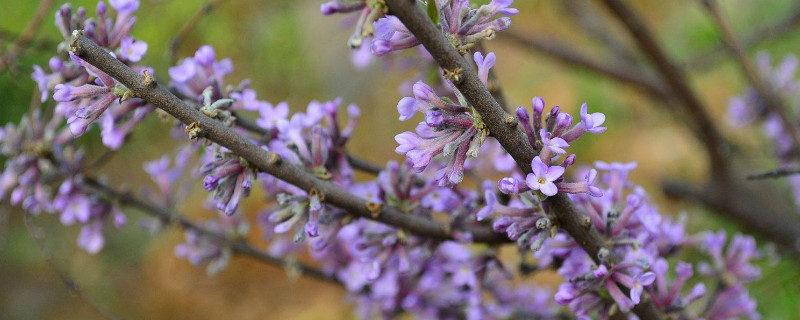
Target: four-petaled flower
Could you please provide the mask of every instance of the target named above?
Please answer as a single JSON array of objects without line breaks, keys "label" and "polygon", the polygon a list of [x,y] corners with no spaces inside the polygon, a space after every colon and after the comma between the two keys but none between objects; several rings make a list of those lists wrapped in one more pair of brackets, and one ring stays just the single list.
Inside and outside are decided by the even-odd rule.
[{"label": "four-petaled flower", "polygon": [[559,166],[549,166],[542,162],[541,158],[537,156],[531,161],[532,172],[526,176],[526,184],[533,190],[540,190],[544,195],[553,196],[559,191],[554,182],[562,176],[566,168]]}]

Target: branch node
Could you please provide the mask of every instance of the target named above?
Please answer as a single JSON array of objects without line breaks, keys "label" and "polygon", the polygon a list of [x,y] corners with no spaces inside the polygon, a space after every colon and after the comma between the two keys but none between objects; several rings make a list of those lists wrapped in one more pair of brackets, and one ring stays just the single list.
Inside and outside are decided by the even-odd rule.
[{"label": "branch node", "polygon": [[506,125],[512,128],[516,127],[518,123],[516,118],[514,116],[510,115],[506,115],[504,118],[504,121]]},{"label": "branch node", "polygon": [[195,140],[199,138],[204,134],[203,129],[199,123],[197,122],[192,122],[190,125],[185,128],[185,132],[189,135],[190,140]]},{"label": "branch node", "polygon": [[373,201],[369,201],[365,204],[372,218],[377,218],[380,214],[382,210],[383,205],[379,203],[371,202]]},{"label": "branch node", "polygon": [[150,74],[149,70],[145,69],[143,72],[144,77],[143,82],[144,85],[148,87],[153,87],[156,85],[156,81],[154,77]]},{"label": "branch node", "polygon": [[282,163],[282,159],[280,155],[276,153],[270,153],[268,160],[269,164],[274,166],[278,166]]},{"label": "branch node", "polygon": [[320,202],[324,201],[325,199],[325,195],[321,193],[315,188],[311,188],[309,195],[312,197],[318,197]]},{"label": "branch node", "polygon": [[451,81],[455,84],[460,83],[461,79],[461,74],[462,70],[460,67],[452,70],[444,69],[443,70],[443,76],[447,79]]},{"label": "branch node", "polygon": [[592,223],[591,218],[587,216],[584,216],[581,220],[581,224],[584,228],[588,229],[591,227]]},{"label": "branch node", "polygon": [[72,34],[72,37],[69,44],[69,50],[73,53],[78,56],[82,56],[82,49],[79,43],[79,38],[84,35],[84,31],[82,30],[74,30]]}]

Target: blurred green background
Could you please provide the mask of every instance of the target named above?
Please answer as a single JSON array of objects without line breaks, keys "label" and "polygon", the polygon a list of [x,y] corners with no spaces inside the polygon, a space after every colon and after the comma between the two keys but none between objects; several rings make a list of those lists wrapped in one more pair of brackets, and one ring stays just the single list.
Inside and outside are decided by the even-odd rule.
[{"label": "blurred green background", "polygon": [[[9,208],[6,200],[0,204],[0,319],[94,319],[103,317],[87,301],[118,317],[137,319],[217,319],[290,319],[349,318],[353,315],[340,288],[304,279],[290,281],[282,270],[237,257],[225,271],[212,277],[171,255],[173,246],[183,239],[181,231],[171,228],[154,236],[136,226],[142,214],[128,210],[129,224],[120,233],[108,236],[105,250],[93,257],[78,249],[75,244],[78,228],[60,226],[54,214],[33,218],[34,228],[42,230],[46,252],[40,253],[17,208]],[[295,111],[305,107],[310,100],[329,100],[338,96],[361,107],[363,115],[350,149],[379,164],[395,158],[393,135],[413,128],[413,121],[400,123],[395,112],[399,84],[413,73],[388,73],[378,64],[359,72],[351,66],[346,40],[352,30],[340,28],[340,16],[324,17],[319,13],[320,0],[224,0],[189,34],[179,49],[178,57],[191,55],[201,44],[213,45],[219,57],[232,57],[236,70],[226,81],[231,84],[250,77],[260,99],[272,102],[287,101]],[[572,148],[581,162],[606,161],[637,161],[640,165],[631,178],[645,187],[666,214],[688,212],[690,231],[723,228],[734,234],[738,226],[693,204],[669,202],[657,186],[662,177],[673,176],[701,183],[708,172],[705,154],[686,127],[640,92],[591,73],[571,68],[540,54],[497,38],[486,45],[499,56],[496,69],[510,104],[527,106],[534,95],[576,114],[581,102],[607,114],[608,133],[582,140]],[[650,1],[633,1],[655,28],[671,54],[682,59],[714,46],[719,39],[705,11],[694,1]],[[694,84],[727,136],[751,151],[753,168],[771,168],[770,149],[756,129],[736,129],[725,124],[724,113],[728,98],[740,92],[746,83],[729,57],[720,55],[722,62],[709,71],[690,70]],[[144,64],[153,66],[159,79],[164,79],[170,63],[167,51],[170,38],[207,0],[143,0],[133,34],[150,45]],[[46,65],[60,37],[52,22],[52,14],[61,3],[56,1],[31,49],[25,50],[16,65],[0,76],[0,124],[18,121],[28,108],[35,83],[30,78],[32,64]],[[141,169],[143,161],[153,160],[177,144],[166,136],[169,127],[153,116],[137,130],[132,141],[101,171],[115,184],[136,190],[150,181]],[[601,42],[582,33],[565,11],[560,0],[519,0],[516,5],[523,13],[513,18],[512,29],[558,38],[600,58],[608,54]],[[800,266],[796,257],[785,259],[776,266],[763,263],[764,278],[750,286],[765,319],[800,318]],[[731,23],[739,34],[780,19],[797,5],[795,0],[727,0],[722,3]],[[36,11],[37,1],[3,1],[0,13],[0,40],[3,52]],[[766,50],[777,58],[800,49],[800,32],[792,31],[753,50]],[[210,218],[214,213],[202,209],[203,192],[198,192],[180,208],[192,218]],[[96,131],[81,138],[93,156],[104,152]],[[59,273],[78,281],[83,298],[66,288]],[[252,218],[260,206],[257,197],[251,197],[242,210]],[[86,6],[92,13],[96,1],[72,1],[73,7]],[[629,39],[620,27],[612,25],[622,40]],[[536,281],[553,282],[552,276],[539,276]],[[258,231],[254,229],[252,240],[258,242]],[[600,18],[609,18],[602,9]]]}]

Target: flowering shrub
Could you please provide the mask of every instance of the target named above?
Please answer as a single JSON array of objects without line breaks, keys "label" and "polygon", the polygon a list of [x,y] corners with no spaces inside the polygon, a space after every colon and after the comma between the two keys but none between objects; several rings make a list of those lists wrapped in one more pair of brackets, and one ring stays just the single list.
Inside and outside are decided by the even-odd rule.
[{"label": "flowering shrub", "polygon": [[[92,255],[101,251],[108,236],[127,222],[123,207],[130,204],[159,218],[148,226],[176,222],[186,229],[185,241],[175,246],[175,255],[212,273],[222,272],[233,254],[244,254],[343,285],[361,318],[395,318],[407,313],[417,318],[475,319],[560,318],[704,319],[759,318],[756,301],[749,296],[746,285],[761,276],[753,261],[763,256],[750,236],[737,234],[729,240],[724,231],[689,233],[683,219],[660,213],[644,189],[628,178],[636,163],[601,162],[586,165],[567,149],[578,139],[597,140],[616,121],[584,103],[575,116],[556,106],[547,110],[544,99],[533,96],[530,109],[520,105],[511,116],[490,95],[493,65],[503,57],[493,52],[481,52],[479,44],[508,29],[516,13],[511,0],[493,0],[479,7],[466,0],[437,1],[378,0],[332,1],[321,4],[322,14],[358,14],[349,44],[356,51],[367,47],[375,57],[358,54],[357,66],[377,57],[406,55],[418,62],[412,67],[436,67],[436,77],[415,78],[407,96],[395,100],[400,122],[424,117],[414,131],[395,135],[397,158],[384,166],[366,165],[346,148],[360,119],[360,108],[339,99],[309,102],[304,111],[291,113],[288,104],[263,101],[247,81],[231,82],[232,60],[218,57],[212,47],[204,46],[163,73],[139,64],[147,52],[147,43],[132,36],[139,0],[110,0],[114,18],[104,1],[98,2],[94,17],[65,3],[56,14],[56,24],[65,40],[46,68],[35,65],[32,77],[42,94],[40,101],[56,103],[52,113],[37,108],[18,123],[0,129],[0,152],[7,158],[0,182],[0,197],[32,214],[58,213],[64,226],[81,225],[77,245]],[[174,116],[171,135],[182,144],[173,153],[148,163],[143,168],[159,188],[145,200],[124,193],[88,173],[93,169],[77,139],[97,125],[104,145],[113,150],[125,147],[126,140],[156,108]],[[763,119],[781,164],[796,164],[797,147],[761,100],[760,92],[751,90],[731,101],[731,113],[740,124]],[[516,280],[526,272],[515,272],[498,254],[497,245],[514,244],[523,260],[535,259],[533,270],[553,270],[564,280],[556,289],[530,285]],[[218,211],[217,219],[196,223],[171,213],[170,207],[187,199],[187,184],[199,184],[208,194],[207,208]],[[795,59],[787,59],[776,72],[770,71],[767,58],[758,58],[761,71],[775,89],[796,97]],[[244,201],[263,203],[254,230],[239,205]],[[259,229],[270,248],[264,253],[242,241]],[[306,252],[316,261],[315,268],[295,261]],[[248,199],[255,187],[263,190],[268,199]],[[374,174],[371,179],[355,179],[357,169]],[[473,173],[502,179],[479,181]],[[690,261],[682,261],[685,252],[696,253]]]}]

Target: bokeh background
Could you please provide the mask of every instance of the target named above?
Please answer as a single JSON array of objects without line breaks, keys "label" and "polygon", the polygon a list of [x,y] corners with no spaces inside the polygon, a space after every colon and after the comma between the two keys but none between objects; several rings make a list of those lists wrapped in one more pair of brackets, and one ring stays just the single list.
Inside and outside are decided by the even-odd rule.
[{"label": "bokeh background", "polygon": [[[182,240],[182,231],[172,228],[154,235],[136,226],[143,214],[128,210],[129,224],[117,234],[108,235],[106,249],[93,257],[75,247],[78,228],[61,227],[55,215],[43,215],[32,219],[34,231],[44,236],[41,251],[24,222],[22,211],[0,202],[0,319],[92,319],[104,317],[94,306],[124,319],[289,319],[352,318],[351,306],[346,303],[344,289],[306,279],[290,280],[283,270],[236,256],[226,270],[212,277],[172,255],[174,245]],[[413,74],[409,72],[388,72],[378,64],[361,71],[352,67],[346,42],[351,30],[340,28],[340,17],[323,17],[319,12],[320,0],[223,0],[197,25],[177,50],[178,57],[191,55],[201,44],[213,45],[219,57],[231,57],[236,69],[228,84],[250,77],[261,99],[272,102],[287,101],[294,110],[304,109],[308,101],[338,98],[361,106],[363,117],[349,148],[359,155],[378,163],[400,158],[394,152],[393,135],[413,128],[413,121],[400,123],[394,107],[401,96],[397,86]],[[735,223],[693,204],[673,202],[663,196],[658,186],[661,178],[670,176],[701,183],[708,172],[705,153],[682,123],[642,93],[591,73],[573,68],[502,39],[502,35],[485,46],[499,56],[496,69],[510,104],[527,106],[534,95],[576,114],[582,101],[607,114],[608,132],[577,142],[573,148],[580,162],[607,161],[635,161],[640,164],[631,179],[645,187],[665,214],[687,213],[690,231],[725,228],[731,234],[741,230]],[[655,29],[671,55],[683,60],[718,44],[718,36],[709,18],[697,1],[632,1]],[[748,149],[754,158],[746,159],[754,170],[771,168],[770,149],[757,128],[744,129],[727,126],[724,115],[728,99],[747,85],[730,57],[722,54],[714,58],[722,62],[707,70],[690,70],[693,84],[727,136]],[[169,66],[168,41],[207,0],[143,0],[133,35],[149,44],[148,55],[142,64],[153,66],[162,80]],[[30,78],[32,64],[46,65],[61,37],[52,23],[52,13],[62,3],[57,1],[30,49],[24,51],[18,62],[0,76],[0,124],[18,121],[28,108],[35,84]],[[156,159],[178,144],[167,136],[168,126],[153,116],[135,131],[134,138],[101,171],[115,184],[135,190],[150,183],[141,163]],[[523,13],[513,18],[512,29],[552,37],[570,43],[599,58],[608,53],[602,41],[586,35],[567,14],[561,0],[518,0],[516,5]],[[798,257],[786,257],[778,264],[763,263],[764,278],[750,286],[765,319],[800,319],[800,267]],[[724,12],[739,35],[782,18],[797,5],[796,0],[722,0]],[[34,13],[39,1],[28,0],[0,0],[0,52],[6,49]],[[800,32],[791,31],[753,48],[770,52],[775,58],[800,51]],[[188,216],[198,219],[209,218],[216,214],[202,208],[203,192],[196,187],[194,195],[179,208]],[[104,151],[96,131],[81,138],[92,156]],[[240,210],[252,218],[263,205],[256,194]],[[96,0],[72,1],[73,7],[86,6],[92,13]],[[541,275],[531,281],[554,283],[556,275]],[[612,25],[623,40],[628,38],[620,26]],[[250,240],[261,245],[257,228]],[[78,284],[81,290],[70,290],[68,283]],[[598,10],[602,18],[608,18],[606,11]]]}]

